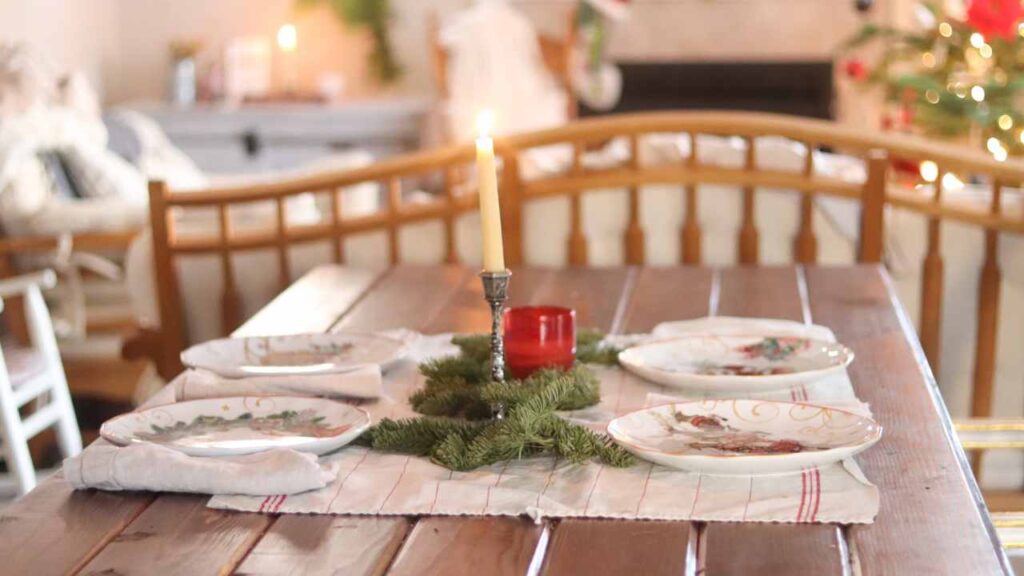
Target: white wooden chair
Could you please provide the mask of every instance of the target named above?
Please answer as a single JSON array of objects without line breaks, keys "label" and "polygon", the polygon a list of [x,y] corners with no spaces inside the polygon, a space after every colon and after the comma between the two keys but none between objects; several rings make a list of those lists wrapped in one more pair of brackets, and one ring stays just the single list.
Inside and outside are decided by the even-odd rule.
[{"label": "white wooden chair", "polygon": [[[64,456],[69,457],[78,454],[82,448],[81,438],[49,313],[41,292],[56,285],[56,276],[51,270],[41,272],[0,281],[0,312],[3,308],[2,297],[23,297],[29,337],[30,349],[5,342],[0,350],[0,446],[0,452],[13,478],[19,494],[25,494],[36,486],[36,476],[27,441],[47,428],[55,425],[59,446]],[[23,419],[19,410],[35,399],[34,410]]]}]

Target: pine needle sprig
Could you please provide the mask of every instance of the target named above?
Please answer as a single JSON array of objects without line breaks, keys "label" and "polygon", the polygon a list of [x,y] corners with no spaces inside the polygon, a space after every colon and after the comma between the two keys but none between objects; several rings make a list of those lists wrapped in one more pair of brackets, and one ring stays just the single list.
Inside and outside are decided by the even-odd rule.
[{"label": "pine needle sprig", "polygon": [[580,330],[577,335],[577,351],[576,355],[577,359],[580,363],[613,366],[618,366],[618,355],[621,350],[620,348],[608,345],[603,342],[605,335],[599,331],[593,330]]},{"label": "pine needle sprig", "polygon": [[[540,370],[526,379],[498,383],[490,381],[489,340],[485,335],[455,336],[452,341],[460,350],[459,355],[424,362],[419,368],[425,377],[425,386],[410,397],[411,406],[424,417],[397,421],[386,419],[374,426],[359,439],[360,443],[376,450],[429,457],[433,462],[453,470],[464,471],[505,461],[544,454],[554,454],[574,464],[596,459],[610,466],[625,467],[636,462],[633,456],[611,441],[609,437],[563,419],[557,412],[586,408],[600,402],[599,381],[595,374],[581,363],[568,370]],[[618,351],[600,346],[604,335],[594,332],[581,332],[578,341],[579,360],[592,359],[613,363]],[[499,405],[505,409],[505,418],[493,418]]]},{"label": "pine needle sprig", "polygon": [[357,440],[359,444],[371,447],[376,450],[422,456],[430,455],[437,444],[451,437],[470,439],[476,436],[487,424],[483,422],[474,422],[461,419],[425,417],[399,420],[384,419],[372,427]]}]

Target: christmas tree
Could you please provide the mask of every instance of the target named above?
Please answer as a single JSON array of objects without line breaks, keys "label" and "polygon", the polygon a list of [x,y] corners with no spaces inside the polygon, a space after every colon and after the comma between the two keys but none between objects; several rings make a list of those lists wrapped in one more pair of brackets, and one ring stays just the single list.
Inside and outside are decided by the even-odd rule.
[{"label": "christmas tree", "polygon": [[951,139],[966,140],[972,144],[984,146],[998,161],[1013,155],[1024,155],[1024,27],[1021,0],[968,0],[967,5],[958,11],[956,4],[925,2],[916,7],[917,30],[907,31],[867,23],[845,46],[851,50],[873,42],[883,42],[880,58],[871,66],[857,59],[848,60],[845,65],[846,74],[857,80],[884,86],[887,99],[895,105],[897,113],[885,121],[886,125]]}]

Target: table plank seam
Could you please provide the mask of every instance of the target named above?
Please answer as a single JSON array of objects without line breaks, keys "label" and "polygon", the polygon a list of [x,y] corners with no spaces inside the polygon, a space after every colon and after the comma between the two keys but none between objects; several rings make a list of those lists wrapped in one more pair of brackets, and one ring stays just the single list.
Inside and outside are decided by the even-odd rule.
[{"label": "table plank seam", "polygon": [[813,324],[812,314],[810,306],[810,302],[804,265],[796,265],[795,270],[797,282],[797,287],[801,304],[801,311],[804,325],[809,325]]},{"label": "table plank seam", "polygon": [[712,270],[711,286],[709,292],[708,313],[706,314],[710,317],[718,316],[721,290],[721,270],[716,268]]},{"label": "table plank seam", "polygon": [[547,552],[551,538],[552,528],[552,523],[546,519],[543,523],[543,528],[526,573],[526,576],[539,576],[547,560]]},{"label": "table plank seam", "polygon": [[427,320],[420,325],[424,328],[433,325],[435,321],[444,311],[448,310],[453,302],[458,298],[461,287],[473,281],[477,274],[468,269],[463,271],[463,274],[458,283],[459,288],[452,290],[440,305],[436,306],[434,312],[428,316]]},{"label": "table plank seam", "polygon": [[68,571],[69,575],[73,576],[78,574],[112,542],[118,537],[140,516],[156,501],[158,494],[153,494],[146,502],[139,506],[136,511],[113,529],[109,531]]},{"label": "table plank seam", "polygon": [[366,298],[387,278],[390,277],[395,269],[394,267],[389,267],[380,273],[349,305],[341,314],[337,316],[331,324],[323,331],[326,333],[332,333],[339,324]]},{"label": "table plank seam", "polygon": [[837,525],[838,535],[838,542],[841,556],[844,560],[842,564],[843,571],[841,576],[847,576],[860,575],[859,559],[855,557],[856,551],[856,546],[851,541],[849,537],[849,525]]},{"label": "table plank seam", "polygon": [[[813,325],[813,315],[810,300],[810,296],[806,278],[806,272],[803,265],[797,264],[795,270],[797,285],[801,306],[801,312],[804,324]],[[841,527],[837,527],[836,536],[840,554],[840,564],[843,576],[845,576],[851,572],[850,556],[847,552],[848,546],[846,531]],[[820,471],[815,467],[814,472],[818,490],[814,506],[814,512],[810,514],[811,522],[815,520],[820,502]],[[802,387],[804,399],[806,400],[806,388]]]},{"label": "table plank seam", "polygon": [[229,560],[221,572],[223,574],[234,574],[259,543],[266,535],[280,517],[280,514],[269,515],[270,520],[264,524],[261,528],[252,533],[248,539],[239,547],[237,557]]},{"label": "table plank seam", "polygon": [[639,268],[635,266],[630,266],[628,270],[616,308],[608,332],[610,334],[620,334],[634,293],[639,273]]}]

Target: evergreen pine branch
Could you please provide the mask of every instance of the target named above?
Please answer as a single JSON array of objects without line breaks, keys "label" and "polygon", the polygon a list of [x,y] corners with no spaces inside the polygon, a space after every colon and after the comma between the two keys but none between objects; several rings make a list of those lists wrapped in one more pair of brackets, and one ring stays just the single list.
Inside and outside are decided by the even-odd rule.
[{"label": "evergreen pine branch", "polygon": [[359,444],[381,451],[423,456],[430,454],[437,444],[453,436],[465,439],[474,437],[485,427],[487,423],[448,418],[423,418],[397,420],[385,419],[372,427],[357,440]]},{"label": "evergreen pine branch", "polygon": [[597,364],[610,366],[614,366],[618,365],[618,354],[622,349],[604,344],[604,334],[598,331],[592,330],[581,330],[577,336],[577,360],[582,363]]},{"label": "evergreen pine branch", "polygon": [[[374,426],[356,442],[377,450],[429,457],[434,462],[453,470],[468,470],[505,461],[550,453],[574,463],[597,459],[611,466],[630,466],[635,459],[605,436],[558,417],[557,411],[582,409],[600,401],[599,381],[594,373],[581,363],[570,370],[551,369],[538,371],[525,380],[496,383],[490,381],[488,336],[475,335],[452,338],[461,354],[423,363],[419,368],[426,378],[424,387],[410,397],[410,404],[425,417],[395,421],[386,419]],[[578,339],[581,362],[588,358],[614,358],[618,350],[602,347],[603,334],[583,330]],[[504,419],[492,419],[493,409],[501,405],[507,413]]]}]

